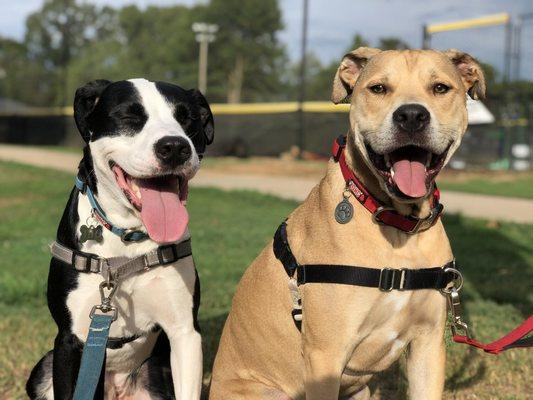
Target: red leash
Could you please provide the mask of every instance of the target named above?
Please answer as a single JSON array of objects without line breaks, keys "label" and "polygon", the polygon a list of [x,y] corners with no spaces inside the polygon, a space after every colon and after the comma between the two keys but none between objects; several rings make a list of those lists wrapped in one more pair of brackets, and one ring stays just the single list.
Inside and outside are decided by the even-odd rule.
[{"label": "red leash", "polygon": [[[347,187],[355,197],[372,215],[374,220],[378,223],[392,226],[405,232],[411,234],[427,229],[433,225],[442,213],[443,207],[439,202],[440,194],[436,186],[432,197],[432,208],[429,218],[421,219],[410,216],[404,216],[396,212],[393,208],[382,206],[365,188],[355,175],[346,162],[345,156],[346,136],[340,136],[333,143],[332,153],[334,160],[338,162]],[[462,321],[460,308],[459,291],[462,286],[462,276],[460,272],[454,269],[458,276],[459,283],[457,287],[453,286],[449,289],[442,291],[447,295],[452,316],[452,322],[451,326],[453,341],[457,343],[463,343],[481,349],[490,354],[498,354],[503,351],[514,348],[520,348],[533,347],[533,336],[526,337],[533,329],[533,316],[531,316],[511,332],[499,339],[488,344],[484,344],[470,337],[467,324]],[[457,334],[457,330],[464,331],[464,335]]]},{"label": "red leash", "polygon": [[466,344],[481,349],[490,354],[498,354],[503,351],[513,348],[524,348],[533,346],[533,336],[525,338],[533,329],[533,316],[528,317],[522,324],[506,335],[496,341],[486,344],[484,344],[466,335],[453,334],[453,342]]}]

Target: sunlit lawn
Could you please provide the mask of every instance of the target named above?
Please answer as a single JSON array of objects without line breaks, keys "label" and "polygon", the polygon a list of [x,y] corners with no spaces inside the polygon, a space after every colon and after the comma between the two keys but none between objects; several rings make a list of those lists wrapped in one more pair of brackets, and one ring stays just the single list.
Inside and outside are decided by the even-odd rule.
[{"label": "sunlit lawn", "polygon": [[[0,399],[25,399],[23,388],[31,367],[52,346],[55,329],[46,307],[45,290],[49,258],[47,246],[54,238],[57,224],[72,185],[73,177],[64,173],[5,163],[0,164]],[[209,374],[221,329],[229,308],[235,286],[245,268],[271,237],[278,223],[295,207],[295,203],[250,192],[224,192],[212,189],[192,189],[189,203],[194,253],[202,284],[202,302],[200,316],[204,342],[206,377]],[[467,317],[474,327],[475,335],[482,340],[493,339],[514,327],[532,311],[533,226],[505,224],[490,229],[484,221],[448,216],[445,221],[455,254],[466,276],[465,295]],[[515,350],[496,357],[449,343],[446,399],[526,399],[532,390],[530,381],[533,357],[523,350]],[[373,381],[372,386],[377,398],[404,399],[406,386],[401,362]]]}]

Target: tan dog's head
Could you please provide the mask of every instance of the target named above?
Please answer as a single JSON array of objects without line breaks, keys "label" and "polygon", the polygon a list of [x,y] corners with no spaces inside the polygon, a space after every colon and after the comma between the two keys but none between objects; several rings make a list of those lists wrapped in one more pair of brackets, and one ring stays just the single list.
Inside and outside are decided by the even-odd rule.
[{"label": "tan dog's head", "polygon": [[474,99],[483,98],[485,93],[485,82],[482,70],[474,58],[457,50],[443,52],[428,50],[382,51],[377,49],[361,47],[345,55],[339,67],[333,82],[332,101],[336,103],[351,101],[350,122],[355,146],[388,195],[401,202],[413,202],[428,195],[432,188],[435,177],[456,150],[467,127],[466,92]]}]

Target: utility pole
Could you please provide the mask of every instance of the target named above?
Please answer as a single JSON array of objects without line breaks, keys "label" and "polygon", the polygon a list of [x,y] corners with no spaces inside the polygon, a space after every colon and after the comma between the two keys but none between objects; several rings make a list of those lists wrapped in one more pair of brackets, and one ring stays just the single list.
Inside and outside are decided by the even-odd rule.
[{"label": "utility pole", "polygon": [[194,22],[191,29],[196,33],[195,39],[199,44],[199,58],[198,81],[198,89],[205,95],[207,91],[207,77],[208,55],[208,45],[216,39],[216,33],[218,30],[218,25],[199,22]]},{"label": "utility pole", "polygon": [[299,151],[299,158],[302,158],[302,155],[305,148],[305,114],[303,108],[303,104],[305,100],[306,74],[307,45],[308,11],[308,0],[303,0],[302,27],[301,50],[300,80],[299,85],[299,105],[298,109],[299,125],[298,143]]},{"label": "utility pole", "polygon": [[427,26],[425,23],[423,26],[423,34],[422,49],[429,49],[431,46],[431,36],[428,31]]},{"label": "utility pole", "polygon": [[533,13],[525,13],[527,14],[522,14],[518,16],[517,21],[515,27],[515,47],[514,49],[515,57],[514,80],[520,80],[520,75],[522,48],[522,27],[525,20],[533,19]]},{"label": "utility pole", "polygon": [[513,32],[511,19],[509,19],[505,25],[504,53],[504,67],[503,76],[504,84],[508,84],[511,80],[511,72],[512,50],[512,36]]}]

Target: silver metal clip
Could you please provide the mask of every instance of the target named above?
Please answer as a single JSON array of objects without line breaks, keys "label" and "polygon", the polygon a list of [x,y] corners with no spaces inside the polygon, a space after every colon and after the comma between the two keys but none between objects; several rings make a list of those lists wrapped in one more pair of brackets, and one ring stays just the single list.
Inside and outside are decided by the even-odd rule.
[{"label": "silver metal clip", "polygon": [[[100,295],[101,299],[101,304],[93,306],[90,313],[90,318],[92,319],[97,310],[98,310],[105,314],[112,312],[113,314],[113,321],[117,319],[117,309],[111,305],[111,301],[116,291],[117,287],[114,281],[110,280],[110,275],[108,271],[108,276],[106,280],[100,283],[99,288]],[[106,295],[106,288],[109,291]]]},{"label": "silver metal clip", "polygon": [[[297,281],[294,277],[289,279],[288,287],[290,291],[291,297],[293,303],[293,316],[296,321],[302,321],[302,316],[301,309],[302,311],[301,297]],[[297,311],[296,314],[294,311]]]},{"label": "silver metal clip", "polygon": [[468,329],[468,325],[462,320],[459,293],[458,289],[452,287],[447,295],[448,303],[450,310],[452,318],[451,330],[453,335],[456,335],[457,331],[460,331],[464,333],[466,337],[470,339],[470,334]]}]

